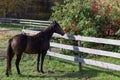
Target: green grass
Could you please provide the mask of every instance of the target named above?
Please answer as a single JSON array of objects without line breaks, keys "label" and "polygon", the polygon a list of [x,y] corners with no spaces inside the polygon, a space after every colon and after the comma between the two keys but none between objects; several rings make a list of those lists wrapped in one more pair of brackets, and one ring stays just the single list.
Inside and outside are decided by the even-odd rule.
[{"label": "green grass", "polygon": [[[21,71],[22,75],[18,75],[16,70],[15,63],[15,56],[12,62],[12,75],[11,75],[8,77],[7,78],[5,74],[6,64],[6,59],[4,57],[0,57],[0,80],[120,80],[120,71],[116,71],[104,69],[88,65],[83,64],[82,69],[83,70],[79,72],[78,69],[78,63],[73,62],[57,58],[53,58],[53,56],[51,60],[50,61],[46,55],[46,57],[44,65],[45,74],[39,73],[37,72],[36,68],[37,60],[37,56],[35,55],[30,55],[24,54],[21,61],[20,66]],[[6,48],[9,38],[10,38],[14,35],[18,33],[19,33],[22,28],[20,30],[19,27],[14,26],[16,27],[11,26],[9,27],[6,25],[0,25],[0,28],[5,28],[14,30],[18,30],[16,32],[8,33],[1,33],[0,36],[0,50],[6,50]],[[84,58],[87,58],[96,60],[103,61],[111,63],[114,63],[120,65],[120,60],[118,59],[108,57],[94,56],[84,56]]]},{"label": "green grass", "polygon": [[0,24],[0,28],[4,28],[12,30],[16,30],[19,31],[23,29],[23,27],[22,26],[18,26],[7,24]]},{"label": "green grass", "polygon": [[0,57],[0,80],[120,80],[120,72],[109,70],[104,69],[100,68],[87,65],[84,64],[83,67],[82,71],[79,72],[78,69],[78,64],[74,62],[68,61],[61,59],[51,57],[53,58],[50,61],[47,56],[45,60],[44,67],[45,72],[44,74],[40,73],[37,72],[36,67],[36,61],[37,63],[36,58],[38,57],[34,55],[30,55],[24,54],[21,61],[20,66],[21,71],[22,75],[18,75],[16,69],[14,62],[15,64],[15,58],[13,59],[12,64],[12,75],[11,75],[8,77],[6,77],[5,73],[6,63],[6,59],[4,57]]}]

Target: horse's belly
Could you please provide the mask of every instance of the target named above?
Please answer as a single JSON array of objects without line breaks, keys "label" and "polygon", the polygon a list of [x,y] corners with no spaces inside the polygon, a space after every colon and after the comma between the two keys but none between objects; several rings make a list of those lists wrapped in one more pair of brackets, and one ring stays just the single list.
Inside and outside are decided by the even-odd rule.
[{"label": "horse's belly", "polygon": [[37,52],[33,51],[24,51],[25,53],[30,54],[37,54]]},{"label": "horse's belly", "polygon": [[40,44],[36,44],[35,42],[35,44],[31,42],[29,43],[31,44],[28,44],[24,52],[28,53],[29,54],[37,54],[39,51],[39,53],[43,51],[47,51],[48,50],[50,46],[48,42],[46,46],[46,43],[44,42]]},{"label": "horse's belly", "polygon": [[34,49],[32,49],[26,48],[24,52],[28,54],[37,54],[38,52],[38,50]]}]

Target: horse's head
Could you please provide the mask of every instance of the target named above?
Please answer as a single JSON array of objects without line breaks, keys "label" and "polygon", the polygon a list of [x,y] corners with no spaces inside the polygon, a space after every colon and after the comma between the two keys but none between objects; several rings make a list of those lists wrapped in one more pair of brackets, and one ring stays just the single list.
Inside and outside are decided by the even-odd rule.
[{"label": "horse's head", "polygon": [[54,32],[60,34],[60,35],[64,35],[65,33],[59,24],[55,21],[53,21],[54,27]]}]

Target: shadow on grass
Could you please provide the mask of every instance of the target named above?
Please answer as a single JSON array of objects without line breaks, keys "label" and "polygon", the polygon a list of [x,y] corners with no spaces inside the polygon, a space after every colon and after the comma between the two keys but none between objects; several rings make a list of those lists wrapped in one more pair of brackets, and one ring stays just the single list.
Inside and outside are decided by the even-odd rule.
[{"label": "shadow on grass", "polygon": [[71,71],[67,72],[60,71],[56,71],[53,73],[47,73],[38,75],[38,74],[29,75],[29,74],[19,76],[22,77],[37,78],[35,77],[44,78],[56,78],[54,79],[60,78],[64,78],[62,79],[67,78],[72,78],[70,79],[75,78],[79,79],[86,78],[84,79],[93,78],[99,76],[99,74],[106,74],[106,77],[108,75],[112,75],[112,76],[120,78],[119,72],[115,73],[115,71],[105,70],[101,70],[95,69],[88,67],[83,67],[86,68],[81,71],[71,72],[73,71],[69,72]]},{"label": "shadow on grass", "polygon": [[[73,62],[59,58],[51,57],[52,58],[48,61],[56,61],[60,63],[63,63],[68,64],[74,66],[76,66],[76,64],[77,63]],[[48,55],[47,58],[49,57]]]},{"label": "shadow on grass", "polygon": [[115,77],[119,77],[120,78],[119,72],[118,74],[116,73],[114,72],[116,71],[104,70],[100,70],[87,67],[86,68],[86,69],[81,71],[75,72],[66,73],[65,75],[61,76],[62,77],[76,78],[91,78],[99,76],[101,74],[107,74],[105,76],[111,75]]},{"label": "shadow on grass", "polygon": [[34,75],[29,74],[31,75],[27,74],[22,74],[18,76],[23,77],[28,77],[32,78],[41,77],[38,75],[36,75],[32,74]]}]

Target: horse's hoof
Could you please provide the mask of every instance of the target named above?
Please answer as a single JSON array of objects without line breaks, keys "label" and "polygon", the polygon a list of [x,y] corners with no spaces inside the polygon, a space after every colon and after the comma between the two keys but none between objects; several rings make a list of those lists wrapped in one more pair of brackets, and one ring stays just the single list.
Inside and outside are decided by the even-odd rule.
[{"label": "horse's hoof", "polygon": [[5,75],[8,77],[9,77],[9,75]]},{"label": "horse's hoof", "polygon": [[19,77],[20,75],[20,77],[25,75],[21,74],[18,74]]},{"label": "horse's hoof", "polygon": [[44,71],[41,71],[39,72],[44,74]]},{"label": "horse's hoof", "polygon": [[8,76],[10,75],[6,74],[7,77],[10,77]]},{"label": "horse's hoof", "polygon": [[36,70],[39,72],[40,72],[40,70]]},{"label": "horse's hoof", "polygon": [[19,73],[18,71],[18,75],[21,75],[20,71]]},{"label": "horse's hoof", "polygon": [[9,77],[9,75],[10,74],[6,73],[6,76]]}]

